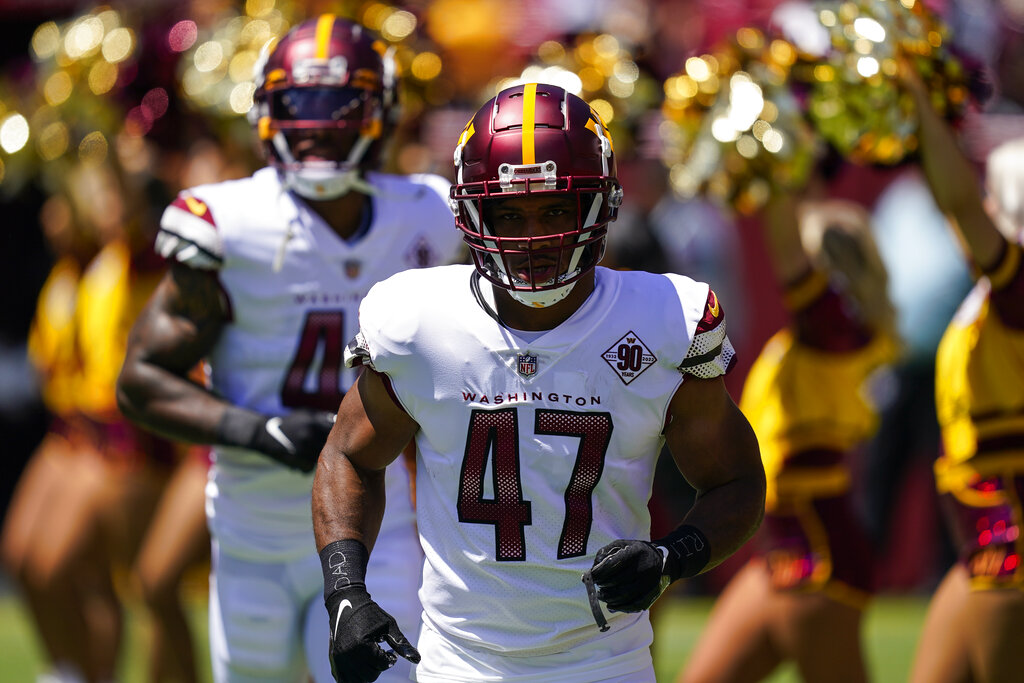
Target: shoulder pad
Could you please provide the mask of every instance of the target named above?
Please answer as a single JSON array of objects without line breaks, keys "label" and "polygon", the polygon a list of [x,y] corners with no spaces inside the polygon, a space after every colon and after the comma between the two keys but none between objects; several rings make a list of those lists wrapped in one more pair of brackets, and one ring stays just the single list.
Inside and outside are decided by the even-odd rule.
[{"label": "shoulder pad", "polygon": [[372,367],[371,356],[368,345],[361,331],[345,348],[343,354],[343,359],[345,367],[352,368],[363,366]]},{"label": "shoulder pad", "polygon": [[726,374],[735,361],[735,351],[726,334],[725,316],[717,296],[709,289],[703,315],[696,327],[694,336],[686,355],[678,369],[684,374],[690,374],[698,378],[709,379]]},{"label": "shoulder pad", "polygon": [[205,202],[186,191],[182,193],[167,207],[161,219],[160,228],[156,241],[156,251],[165,258],[172,259],[198,269],[209,270],[219,269],[223,261],[223,246],[212,212]]}]

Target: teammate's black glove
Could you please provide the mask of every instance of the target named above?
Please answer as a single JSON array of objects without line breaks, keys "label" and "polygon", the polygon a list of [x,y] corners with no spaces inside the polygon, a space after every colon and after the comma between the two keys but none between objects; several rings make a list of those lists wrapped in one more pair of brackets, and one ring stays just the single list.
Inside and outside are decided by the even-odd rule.
[{"label": "teammate's black glove", "polygon": [[590,572],[599,599],[605,602],[611,611],[622,612],[638,612],[648,609],[663,592],[671,582],[670,576],[665,573],[665,555],[653,542],[637,540],[616,540],[598,550]]},{"label": "teammate's black glove", "polygon": [[240,447],[260,452],[290,468],[309,473],[315,469],[321,451],[335,420],[335,415],[326,411],[299,409],[283,416],[267,417],[254,412],[233,406],[227,409],[218,427],[218,442],[225,445]]},{"label": "teammate's black glove", "polygon": [[[353,540],[335,541],[324,547],[320,554],[325,581],[325,597],[330,627],[329,653],[333,677],[340,683],[368,683],[376,680],[381,673],[394,665],[399,655],[414,663],[420,660],[419,652],[411,645],[399,628],[394,618],[373,601],[366,589],[364,579],[368,553],[361,542]],[[378,643],[387,643],[393,650],[384,650]]]}]

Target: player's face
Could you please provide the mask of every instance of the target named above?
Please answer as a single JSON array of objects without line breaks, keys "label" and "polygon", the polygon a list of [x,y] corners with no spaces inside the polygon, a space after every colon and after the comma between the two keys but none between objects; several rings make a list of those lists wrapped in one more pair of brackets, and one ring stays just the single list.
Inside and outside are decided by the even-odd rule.
[{"label": "player's face", "polygon": [[310,129],[304,130],[287,131],[285,135],[296,161],[301,163],[323,161],[340,163],[346,160],[352,147],[360,135],[358,129]]},{"label": "player's face", "polygon": [[559,261],[568,259],[569,250],[563,248],[563,235],[577,230],[577,204],[574,197],[563,195],[535,195],[485,201],[484,220],[498,238],[511,241],[503,242],[504,261],[510,273],[517,279],[539,285],[551,282],[569,266]]},{"label": "player's face", "polygon": [[282,128],[296,161],[301,163],[322,161],[339,163],[346,160],[352,147],[358,139],[370,96],[367,91],[354,88],[320,87],[304,87],[283,89],[272,93],[270,100],[271,114]]}]

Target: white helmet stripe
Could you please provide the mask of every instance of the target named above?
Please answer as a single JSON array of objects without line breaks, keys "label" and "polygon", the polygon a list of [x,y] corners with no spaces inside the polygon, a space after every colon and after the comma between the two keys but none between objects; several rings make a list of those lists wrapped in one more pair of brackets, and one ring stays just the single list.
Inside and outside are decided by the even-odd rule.
[{"label": "white helmet stripe", "polygon": [[[496,237],[490,229],[485,223],[479,213],[475,202],[471,200],[462,203],[468,213],[470,221],[474,229],[482,236]],[[506,283],[511,284],[512,280],[505,265],[503,255],[500,251],[497,240],[490,240],[482,239],[483,246],[499,251],[495,254],[488,254],[483,258],[490,258],[504,279]]]},{"label": "white helmet stripe", "polygon": [[282,132],[276,131],[272,137],[272,143],[275,149],[281,158],[282,161],[285,166],[291,165],[296,163],[288,145],[287,140]]},{"label": "white helmet stripe", "polygon": [[581,228],[585,229],[596,224],[597,220],[603,201],[603,193],[595,193],[592,204],[585,221],[581,223]]},{"label": "white helmet stripe", "polygon": [[373,138],[361,134],[356,142],[352,147],[346,161],[346,165],[357,166],[361,161],[366,152],[373,141]]},{"label": "white helmet stripe", "polygon": [[[586,220],[582,225],[584,228],[589,227],[594,225],[603,202],[603,195],[596,194]],[[573,273],[577,268],[586,246],[574,248],[566,273]],[[590,232],[582,232],[577,236],[577,241],[581,242],[590,238]]]},{"label": "white helmet stripe", "polygon": [[470,217],[473,227],[477,229],[482,234],[486,234],[485,232],[487,229],[482,220],[478,212],[474,200],[460,202],[466,210]]}]

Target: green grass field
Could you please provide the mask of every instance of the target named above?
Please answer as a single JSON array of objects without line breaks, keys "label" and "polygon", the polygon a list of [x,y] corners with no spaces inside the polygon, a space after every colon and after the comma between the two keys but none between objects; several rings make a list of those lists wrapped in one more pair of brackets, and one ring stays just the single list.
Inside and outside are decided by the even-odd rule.
[{"label": "green grass field", "polygon": [[[865,634],[870,669],[875,683],[901,683],[906,680],[919,630],[926,608],[926,598],[877,598],[866,615]],[[680,598],[672,601],[660,611],[656,625],[655,664],[659,683],[672,683],[676,673],[684,664],[702,629],[712,602],[711,598]],[[39,647],[23,607],[14,597],[8,595],[0,599],[0,678],[14,683],[31,682],[42,667]],[[144,683],[147,624],[139,606],[129,606],[125,646],[122,656],[120,680],[124,683]],[[206,603],[200,599],[192,599],[189,606],[201,657],[206,658]],[[778,671],[768,680],[772,683],[797,683],[799,679],[790,667]],[[204,671],[205,681],[210,680],[208,671]]]},{"label": "green grass field", "polygon": [[[907,680],[917,639],[927,606],[927,597],[881,597],[874,600],[866,613],[864,633],[870,675],[875,683],[902,683]],[[712,598],[682,598],[674,601],[659,613],[656,623],[655,666],[659,683],[672,683],[677,673],[683,666],[701,631],[713,602]],[[801,680],[792,666],[783,666],[767,680],[771,683],[797,683]]]}]

